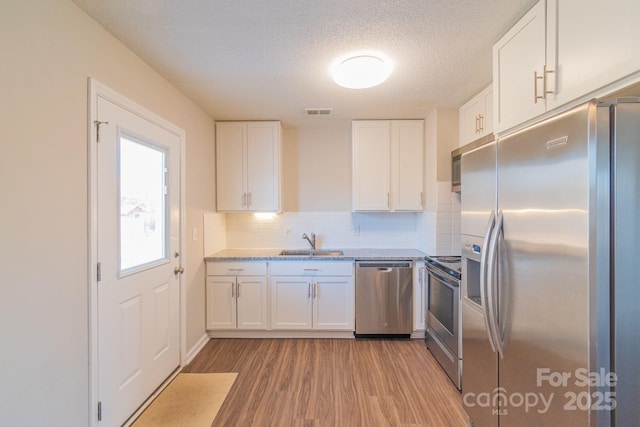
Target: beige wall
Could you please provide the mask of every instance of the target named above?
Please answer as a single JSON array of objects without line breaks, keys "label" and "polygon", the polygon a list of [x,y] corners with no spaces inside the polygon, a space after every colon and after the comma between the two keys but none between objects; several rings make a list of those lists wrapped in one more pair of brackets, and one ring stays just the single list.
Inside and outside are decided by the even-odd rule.
[{"label": "beige wall", "polygon": [[308,211],[351,211],[351,129],[349,125],[334,128],[309,128],[301,129],[285,128],[283,134],[283,172],[284,178],[283,193],[283,210],[287,212]]},{"label": "beige wall", "polygon": [[440,109],[436,111],[438,116],[437,137],[437,181],[442,182],[451,182],[451,151],[457,149],[459,144],[459,128],[458,124],[459,116],[458,109]]},{"label": "beige wall", "polygon": [[2,55],[0,62],[0,128],[2,132],[2,150],[0,156],[1,219],[0,334],[2,341],[0,356],[0,424],[16,426],[83,426],[88,424],[88,299],[87,246],[87,78],[91,76],[138,103],[186,130],[187,228],[189,238],[193,227],[198,227],[201,238],[195,242],[188,239],[186,273],[188,318],[187,349],[204,334],[204,278],[202,226],[203,213],[214,209],[214,123],[208,116],[68,0],[8,0],[0,5],[0,51]]},{"label": "beige wall", "polygon": [[[451,251],[452,243],[452,237],[459,233],[456,227],[457,222],[454,217],[460,214],[455,212],[456,206],[451,207],[453,197],[450,191],[451,169],[451,151],[458,147],[458,109],[436,109],[429,114],[425,120],[425,179],[424,184],[426,197],[424,212],[418,216],[416,229],[417,239],[416,247],[432,255],[448,255],[457,254],[455,250]],[[443,249],[443,240],[448,240],[448,248]]]}]

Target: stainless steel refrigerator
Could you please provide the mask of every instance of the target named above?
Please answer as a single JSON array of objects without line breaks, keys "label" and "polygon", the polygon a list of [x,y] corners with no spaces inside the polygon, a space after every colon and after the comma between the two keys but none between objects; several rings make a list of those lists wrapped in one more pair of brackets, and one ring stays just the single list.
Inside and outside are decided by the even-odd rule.
[{"label": "stainless steel refrigerator", "polygon": [[640,335],[636,313],[640,311],[640,281],[635,277],[633,265],[640,248],[640,99],[628,98],[609,103],[593,101],[463,154],[461,172],[463,281],[462,288],[463,357],[462,396],[469,417],[476,427],[577,426],[635,426],[640,418]]}]

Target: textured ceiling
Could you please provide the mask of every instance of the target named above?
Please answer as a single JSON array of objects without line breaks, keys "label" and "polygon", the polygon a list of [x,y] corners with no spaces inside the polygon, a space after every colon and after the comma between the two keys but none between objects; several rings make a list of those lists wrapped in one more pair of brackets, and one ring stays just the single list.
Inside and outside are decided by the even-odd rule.
[{"label": "textured ceiling", "polygon": [[[492,45],[537,0],[157,0],[72,0],[80,7],[217,120],[243,120],[278,119],[287,127],[339,126],[353,119],[398,118],[424,118],[435,107],[458,107],[491,81]],[[359,90],[340,88],[332,80],[328,70],[334,59],[350,51],[368,49],[385,52],[395,62],[395,69],[389,80],[377,87]],[[304,108],[334,108],[330,117],[306,117]]]}]

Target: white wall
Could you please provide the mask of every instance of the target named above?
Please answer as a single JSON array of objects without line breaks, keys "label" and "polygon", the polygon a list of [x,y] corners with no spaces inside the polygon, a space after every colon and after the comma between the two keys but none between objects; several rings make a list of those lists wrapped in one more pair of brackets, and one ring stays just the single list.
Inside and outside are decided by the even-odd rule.
[{"label": "white wall", "polygon": [[188,321],[187,347],[194,345],[204,332],[203,213],[214,210],[214,131],[212,119],[68,0],[7,0],[0,7],[0,53],[0,128],[2,132],[2,150],[0,156],[0,193],[3,199],[0,214],[0,272],[0,336],[3,340],[0,355],[0,426],[83,426],[88,424],[88,385],[87,160],[87,78],[91,76],[186,130],[187,230],[198,228],[200,238],[194,242],[188,239],[186,270]]}]

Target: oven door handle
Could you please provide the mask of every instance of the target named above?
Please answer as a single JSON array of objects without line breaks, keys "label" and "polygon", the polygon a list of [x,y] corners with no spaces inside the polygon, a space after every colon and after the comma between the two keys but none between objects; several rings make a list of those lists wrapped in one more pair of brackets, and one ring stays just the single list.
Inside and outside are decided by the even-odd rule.
[{"label": "oven door handle", "polygon": [[489,305],[490,322],[493,328],[496,348],[501,359],[504,358],[504,343],[501,335],[498,314],[497,289],[497,285],[496,274],[498,257],[497,252],[500,234],[502,233],[503,223],[503,213],[499,211],[490,245],[490,251],[488,256],[487,285]]},{"label": "oven door handle", "polygon": [[444,276],[437,271],[431,268],[427,268],[427,272],[445,285],[452,290],[459,289],[459,283],[455,282],[454,280]]},{"label": "oven door handle", "polygon": [[487,289],[487,262],[489,245],[496,220],[496,216],[495,211],[491,211],[490,218],[487,227],[481,251],[480,268],[480,295],[486,334],[492,350],[495,354],[496,350],[494,336],[494,332],[489,319],[489,313]]}]

